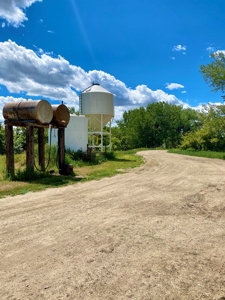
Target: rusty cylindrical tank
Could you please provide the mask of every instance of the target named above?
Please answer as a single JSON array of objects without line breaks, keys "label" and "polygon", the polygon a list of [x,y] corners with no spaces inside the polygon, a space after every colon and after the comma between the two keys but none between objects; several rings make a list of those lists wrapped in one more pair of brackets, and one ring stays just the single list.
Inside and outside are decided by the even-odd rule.
[{"label": "rusty cylindrical tank", "polygon": [[63,104],[59,104],[61,105],[52,105],[53,113],[53,118],[51,123],[54,125],[59,126],[66,127],[68,124],[70,120],[70,114],[68,108]]},{"label": "rusty cylindrical tank", "polygon": [[6,104],[3,108],[3,115],[5,119],[12,120],[21,121],[19,120],[35,121],[42,124],[48,124],[51,122],[53,115],[53,111],[51,106],[49,102],[45,100],[30,100],[32,101],[15,102],[11,102]]}]

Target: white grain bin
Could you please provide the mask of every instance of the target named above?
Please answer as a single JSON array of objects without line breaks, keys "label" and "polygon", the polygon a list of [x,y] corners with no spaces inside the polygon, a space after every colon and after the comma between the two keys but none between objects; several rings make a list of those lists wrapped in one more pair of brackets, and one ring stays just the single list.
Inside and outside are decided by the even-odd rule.
[{"label": "white grain bin", "polygon": [[[107,134],[110,135],[110,144],[109,146],[111,151],[111,121],[114,116],[114,95],[96,83],[91,86],[82,92],[80,96],[80,111],[81,115],[85,115],[89,120],[89,135],[92,141],[90,146],[96,148],[101,148],[103,151],[103,136]],[[104,132],[104,126],[109,123],[110,121],[110,132]],[[94,137],[100,137],[100,144],[96,144],[94,141],[97,139]]]},{"label": "white grain bin", "polygon": [[[65,148],[67,149],[69,148],[74,151],[81,150],[85,152],[87,150],[88,138],[88,119],[84,116],[70,115],[70,119],[69,123],[65,129]],[[52,130],[51,143],[53,145],[58,145],[58,130],[53,128]],[[49,144],[50,142],[50,134],[49,135]],[[49,132],[50,133],[50,129]]]}]

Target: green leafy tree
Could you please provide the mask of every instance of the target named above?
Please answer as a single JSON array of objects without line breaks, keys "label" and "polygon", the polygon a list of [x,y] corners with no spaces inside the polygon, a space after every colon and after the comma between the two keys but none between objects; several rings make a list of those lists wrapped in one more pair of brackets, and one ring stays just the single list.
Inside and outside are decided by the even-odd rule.
[{"label": "green leafy tree", "polygon": [[163,146],[167,148],[176,147],[181,143],[181,136],[185,133],[195,129],[195,127],[199,126],[198,116],[197,112],[191,109],[185,109],[181,106],[172,105],[164,102],[150,103],[146,108],[142,107],[124,112],[123,119],[117,122],[119,130],[113,133],[113,137],[114,139],[116,134],[118,148],[118,140],[121,140],[121,149],[123,148],[122,143],[125,144],[127,149],[144,147],[151,148],[159,147]]},{"label": "green leafy tree", "polygon": [[216,53],[211,54],[211,58],[213,59],[213,62],[206,65],[201,65],[200,67],[200,71],[204,79],[209,86],[212,87],[212,91],[216,91],[214,92],[221,90],[224,94],[225,90],[225,57],[224,53],[220,52]]},{"label": "green leafy tree", "polygon": [[201,125],[199,129],[194,131],[190,132],[184,136],[181,145],[182,149],[192,148],[196,150],[209,150],[218,151],[225,150],[225,105],[209,105],[204,107],[204,109],[200,114],[199,112],[199,117]]},{"label": "green leafy tree", "polygon": [[18,154],[23,152],[26,148],[26,129],[22,127],[14,127],[13,133],[14,137],[14,153]]},{"label": "green leafy tree", "polygon": [[[24,152],[22,151],[26,150],[26,128],[24,127],[14,127],[13,133],[14,137],[14,153],[18,154]],[[38,144],[38,129],[36,128],[34,128],[34,143],[37,144]],[[48,130],[49,129],[45,128],[44,133],[44,141],[46,145],[48,142]]]},{"label": "green leafy tree", "polygon": [[79,115],[79,111],[77,111],[76,112],[75,107],[71,106],[73,107],[68,107],[69,112],[70,114],[74,114]]}]

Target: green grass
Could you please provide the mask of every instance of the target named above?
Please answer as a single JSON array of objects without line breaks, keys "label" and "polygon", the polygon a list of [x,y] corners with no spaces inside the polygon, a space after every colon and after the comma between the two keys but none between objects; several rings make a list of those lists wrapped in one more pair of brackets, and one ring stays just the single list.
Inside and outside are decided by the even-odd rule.
[{"label": "green grass", "polygon": [[[77,161],[73,161],[67,158],[67,162],[73,164],[73,170],[75,175],[70,175],[66,176],[60,175],[59,176],[57,168],[53,161],[50,164],[50,168],[55,170],[53,174],[43,178],[40,176],[35,179],[28,181],[13,181],[6,178],[6,172],[5,167],[6,163],[6,159],[5,155],[0,156],[0,198],[10,195],[12,196],[20,194],[25,194],[29,192],[41,191],[47,188],[52,188],[74,184],[79,181],[80,182],[91,180],[98,180],[104,177],[108,177],[112,176],[116,174],[122,173],[128,169],[136,167],[142,164],[143,160],[141,156],[136,155],[136,152],[142,149],[135,150],[125,151],[121,151],[115,152],[113,157],[98,164],[86,163],[80,163]],[[20,180],[22,177],[23,171],[25,167],[26,158],[25,153],[15,155],[15,174],[17,174]]]},{"label": "green grass", "polygon": [[[54,172],[53,175],[48,175],[46,178],[41,175],[32,180],[27,181],[13,181],[6,178],[6,172],[5,167],[6,163],[6,159],[5,155],[0,155],[0,199],[8,195],[12,196],[20,194],[25,194],[29,192],[41,191],[47,188],[55,188],[68,185],[91,180],[98,180],[104,177],[110,177],[114,175],[126,172],[126,170],[140,166],[143,162],[143,157],[136,155],[137,151],[146,150],[148,149],[132,149],[134,150],[122,151],[116,151],[113,156],[105,160],[98,160],[102,162],[97,164],[95,163],[85,162],[77,160],[75,161],[68,157],[66,159],[66,163],[69,163],[73,165],[74,174],[67,176],[59,175],[55,161],[56,161],[55,154],[53,153],[48,170],[53,168]],[[225,159],[225,152],[201,151],[173,149],[169,149],[167,152],[172,153],[195,156],[210,158]],[[26,158],[25,153],[14,155],[15,163],[15,172],[19,178],[21,180],[25,166]]]},{"label": "green grass", "polygon": [[201,157],[209,158],[220,159],[225,159],[225,152],[208,151],[204,151],[188,150],[173,149],[169,149],[168,152],[169,153],[174,153],[184,155],[194,156]]}]

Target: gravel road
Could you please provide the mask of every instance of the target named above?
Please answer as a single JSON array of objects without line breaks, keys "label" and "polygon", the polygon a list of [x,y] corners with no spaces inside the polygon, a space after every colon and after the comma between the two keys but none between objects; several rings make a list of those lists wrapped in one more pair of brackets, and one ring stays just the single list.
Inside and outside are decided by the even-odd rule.
[{"label": "gravel road", "polygon": [[138,153],[146,159],[144,165],[113,177],[84,183],[78,183],[65,187],[48,189],[44,191],[0,199],[0,299],[21,300],[70,299],[99,300],[140,299],[153,300],[212,299],[221,300],[225,298],[225,161],[170,154],[165,151],[145,151]]}]

